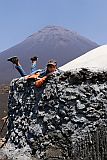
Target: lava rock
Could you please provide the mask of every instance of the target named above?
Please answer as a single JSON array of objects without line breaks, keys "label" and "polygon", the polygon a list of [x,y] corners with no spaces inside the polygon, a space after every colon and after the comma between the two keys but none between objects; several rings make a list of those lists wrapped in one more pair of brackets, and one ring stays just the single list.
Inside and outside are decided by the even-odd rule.
[{"label": "lava rock", "polygon": [[107,145],[107,135],[106,137],[107,129],[107,73],[103,71],[97,72],[92,72],[86,69],[82,69],[78,71],[70,71],[59,74],[54,75],[49,78],[46,83],[40,88],[35,88],[35,81],[26,81],[23,77],[19,79],[12,80],[10,84],[10,88],[8,102],[8,131],[6,136],[7,142],[0,152],[2,158],[15,159],[42,160],[59,160],[57,159],[66,160],[91,160],[98,160],[100,159],[105,160],[107,156],[106,157]]}]

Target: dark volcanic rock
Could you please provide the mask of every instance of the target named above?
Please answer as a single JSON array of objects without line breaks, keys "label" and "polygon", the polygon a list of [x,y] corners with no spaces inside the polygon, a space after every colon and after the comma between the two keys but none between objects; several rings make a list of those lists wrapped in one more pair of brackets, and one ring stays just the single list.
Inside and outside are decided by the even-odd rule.
[{"label": "dark volcanic rock", "polygon": [[43,87],[39,88],[35,88],[34,81],[28,82],[22,78],[11,81],[10,88],[8,106],[9,111],[8,113],[9,117],[8,130],[6,137],[7,141],[6,145],[1,149],[1,153],[8,156],[8,158],[14,159],[37,160],[78,160],[107,160],[107,135],[106,137],[107,129],[107,72],[90,72],[89,70],[81,69],[83,70],[72,72],[66,72],[59,75],[54,75],[48,79],[47,83]]}]

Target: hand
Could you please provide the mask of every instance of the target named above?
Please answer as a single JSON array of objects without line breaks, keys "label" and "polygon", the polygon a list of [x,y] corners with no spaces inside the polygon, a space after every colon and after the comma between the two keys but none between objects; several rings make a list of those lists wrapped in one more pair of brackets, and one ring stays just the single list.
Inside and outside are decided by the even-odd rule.
[{"label": "hand", "polygon": [[26,81],[30,76],[28,75],[23,77],[25,78]]}]

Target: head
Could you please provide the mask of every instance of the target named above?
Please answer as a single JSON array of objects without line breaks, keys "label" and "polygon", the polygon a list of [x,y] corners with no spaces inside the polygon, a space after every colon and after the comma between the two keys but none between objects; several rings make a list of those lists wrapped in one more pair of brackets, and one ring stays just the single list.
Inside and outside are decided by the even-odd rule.
[{"label": "head", "polygon": [[57,66],[57,62],[53,60],[49,60],[47,64],[47,71],[50,73],[54,72],[55,70],[56,72]]},{"label": "head", "polygon": [[32,63],[36,62],[38,59],[38,57],[36,56],[31,58]]}]

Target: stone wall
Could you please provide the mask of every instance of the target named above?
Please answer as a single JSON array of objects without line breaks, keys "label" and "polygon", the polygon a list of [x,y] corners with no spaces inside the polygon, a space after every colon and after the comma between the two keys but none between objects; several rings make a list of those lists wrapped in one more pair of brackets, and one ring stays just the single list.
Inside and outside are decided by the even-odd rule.
[{"label": "stone wall", "polygon": [[86,69],[81,69],[83,70],[77,71],[67,72],[55,75],[49,78],[47,82],[44,86],[40,88],[36,88],[34,85],[34,81],[27,81],[22,78],[18,80],[13,80],[10,85],[9,97],[8,102],[8,114],[9,118],[8,127],[8,131],[6,136],[7,142],[5,146],[1,150],[1,155],[5,154],[8,158],[13,160],[17,159],[34,160],[96,160],[107,160],[107,94],[107,73],[103,71],[97,72],[92,72]]}]

